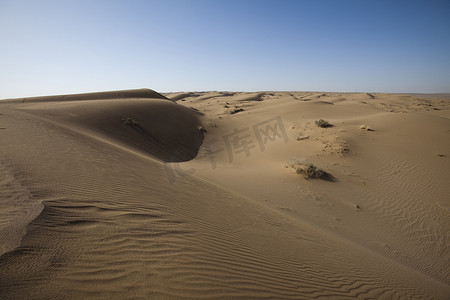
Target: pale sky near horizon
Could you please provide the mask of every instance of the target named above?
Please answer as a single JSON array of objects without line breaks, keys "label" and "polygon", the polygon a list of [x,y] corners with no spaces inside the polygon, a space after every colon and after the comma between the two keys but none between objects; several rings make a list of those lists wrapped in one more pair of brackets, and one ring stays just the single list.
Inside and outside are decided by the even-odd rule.
[{"label": "pale sky near horizon", "polygon": [[0,99],[22,97],[137,88],[150,88],[159,92],[180,91],[266,91],[273,90],[367,92],[450,93],[450,0],[399,1],[370,0],[262,1],[202,1],[198,0],[162,1],[67,0],[63,1],[51,0],[28,1],[16,0],[0,0]]}]

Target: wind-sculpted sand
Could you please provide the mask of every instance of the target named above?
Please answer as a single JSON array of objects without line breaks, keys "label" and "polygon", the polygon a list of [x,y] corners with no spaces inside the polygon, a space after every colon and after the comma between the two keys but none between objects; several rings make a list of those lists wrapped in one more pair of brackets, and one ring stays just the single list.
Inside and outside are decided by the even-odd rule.
[{"label": "wind-sculpted sand", "polygon": [[[0,102],[0,298],[5,299],[263,299],[447,299],[450,294],[449,262],[450,200],[450,99],[447,95],[401,95],[355,93],[281,92],[238,93],[230,92],[195,92],[160,94],[150,90],[138,90],[6,100]],[[293,158],[306,160],[330,174],[332,180],[308,179],[287,167]],[[333,127],[319,128],[314,122],[320,119],[328,120]]]}]

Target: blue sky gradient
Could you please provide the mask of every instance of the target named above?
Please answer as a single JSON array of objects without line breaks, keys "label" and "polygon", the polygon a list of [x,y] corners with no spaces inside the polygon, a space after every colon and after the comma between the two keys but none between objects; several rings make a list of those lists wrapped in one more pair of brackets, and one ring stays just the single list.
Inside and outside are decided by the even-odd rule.
[{"label": "blue sky gradient", "polygon": [[8,1],[0,0],[0,99],[7,98],[147,87],[160,92],[221,90],[238,91],[277,90],[291,90],[435,93],[450,92],[450,1],[441,0],[415,1],[352,0],[282,1],[202,1],[198,0],[172,1],[101,1],[66,0],[62,1]]}]

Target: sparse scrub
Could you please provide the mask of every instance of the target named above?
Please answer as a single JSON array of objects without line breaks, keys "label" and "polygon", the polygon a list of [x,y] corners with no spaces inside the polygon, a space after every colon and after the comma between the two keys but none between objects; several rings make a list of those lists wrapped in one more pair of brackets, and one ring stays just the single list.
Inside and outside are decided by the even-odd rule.
[{"label": "sparse scrub", "polygon": [[305,159],[301,159],[295,158],[288,163],[288,167],[294,168],[297,174],[301,174],[307,179],[325,179],[330,176],[328,173],[317,167]]},{"label": "sparse scrub", "polygon": [[296,173],[301,174],[302,174],[306,177],[304,178],[322,178],[325,174],[325,172],[319,168],[311,164],[308,164],[301,167],[299,167],[296,169]]},{"label": "sparse scrub", "polygon": [[235,107],[234,109],[230,111],[230,114],[234,114],[244,111],[244,110],[243,108]]},{"label": "sparse scrub", "polygon": [[129,117],[126,118],[123,118],[122,121],[123,124],[126,125],[135,126],[140,124],[131,118]]},{"label": "sparse scrub", "polygon": [[360,126],[360,129],[370,131],[375,131],[372,129],[368,126],[364,124]]},{"label": "sparse scrub", "polygon": [[309,136],[301,135],[303,134],[299,133],[296,138],[297,141],[301,141],[304,140],[309,139]]},{"label": "sparse scrub", "polygon": [[331,127],[334,126],[327,121],[322,119],[315,121],[315,123],[318,127],[325,128]]}]

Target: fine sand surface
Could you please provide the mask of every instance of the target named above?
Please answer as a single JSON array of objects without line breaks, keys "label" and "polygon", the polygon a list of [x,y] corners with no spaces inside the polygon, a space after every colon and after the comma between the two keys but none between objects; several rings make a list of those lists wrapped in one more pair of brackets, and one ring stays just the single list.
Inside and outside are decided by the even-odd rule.
[{"label": "fine sand surface", "polygon": [[[257,93],[197,92],[159,94],[151,90],[139,90],[0,100],[0,299],[264,299],[450,299],[450,95],[441,95],[298,92],[261,92]],[[289,164],[304,159],[328,173],[323,179],[306,178]],[[323,118],[333,125],[322,129],[314,123]]]}]

